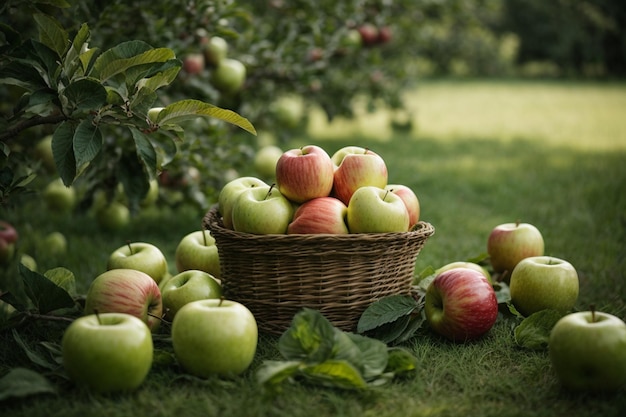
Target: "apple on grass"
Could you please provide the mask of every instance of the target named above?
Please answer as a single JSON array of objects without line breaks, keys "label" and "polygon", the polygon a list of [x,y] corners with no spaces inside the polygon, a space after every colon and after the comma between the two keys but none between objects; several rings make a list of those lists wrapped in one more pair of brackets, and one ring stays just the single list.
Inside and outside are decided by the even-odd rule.
[{"label": "apple on grass", "polygon": [[349,231],[346,223],[347,211],[347,206],[339,200],[333,197],[319,197],[305,202],[296,209],[292,220],[288,227],[287,234],[347,234]]},{"label": "apple on grass", "polygon": [[402,199],[406,206],[409,213],[409,229],[413,228],[418,222],[420,217],[420,205],[418,197],[412,189],[404,185],[400,184],[389,184],[383,188],[392,192],[397,195]]},{"label": "apple on grass", "polygon": [[409,226],[409,214],[404,202],[399,196],[383,188],[372,186],[363,186],[356,190],[352,196],[347,206],[347,213],[346,220],[350,233],[373,233],[406,232]]},{"label": "apple on grass", "polygon": [[552,309],[565,312],[573,308],[577,300],[579,292],[579,281],[577,272],[573,266],[567,261],[553,257],[545,256],[537,256],[524,259],[518,263],[511,274],[509,286],[512,304],[522,315],[527,316],[544,309]]},{"label": "apple on grass", "polygon": [[69,325],[62,338],[62,353],[64,369],[71,380],[79,386],[85,386],[94,392],[105,393],[134,390],[142,384],[151,369],[153,357],[153,344],[151,332],[144,322],[132,315],[121,313],[103,313],[101,314],[92,314],[78,318]]},{"label": "apple on grass", "polygon": [[9,262],[13,259],[15,252],[15,245],[18,239],[19,235],[16,229],[8,222],[0,220],[0,264],[4,264]]},{"label": "apple on grass", "polygon": [[285,197],[273,186],[265,186],[251,188],[241,193],[236,200],[232,210],[232,219],[234,231],[256,234],[285,234],[293,217],[294,209],[292,202]]},{"label": "apple on grass", "polygon": [[149,243],[141,242],[130,242],[125,245],[121,246],[110,254],[107,264],[107,270],[120,269],[134,269],[145,273],[151,277],[158,284],[168,272],[168,266],[166,258],[159,248]]},{"label": "apple on grass", "polygon": [[256,321],[252,313],[243,305],[235,301],[222,299],[210,299],[191,302],[182,307],[175,316],[172,324],[171,335],[174,352],[181,366],[188,372],[196,376],[204,378],[214,374],[221,375],[237,375],[243,373],[251,364],[255,356],[258,339],[258,329]]},{"label": "apple on grass", "polygon": [[463,342],[479,338],[488,332],[494,325],[498,315],[498,304],[495,292],[492,286],[481,272],[467,268],[455,268],[437,275],[427,288],[424,307],[427,321],[434,331],[450,340],[457,342]]},{"label": "apple on grass", "polygon": [[600,393],[618,391],[626,386],[626,324],[622,319],[610,314],[592,310],[568,314],[560,319],[551,331],[549,341],[549,356],[554,370],[562,386],[571,391],[580,392],[584,391]]},{"label": "apple on grass", "polygon": [[255,177],[246,176],[237,178],[230,181],[222,188],[218,196],[218,209],[222,217],[222,221],[225,228],[231,229],[233,228],[232,219],[232,208],[239,194],[248,189],[257,187],[268,186],[263,180]]},{"label": "apple on grass", "polygon": [[200,270],[208,273],[220,280],[221,276],[219,254],[215,239],[211,234],[209,230],[199,230],[190,233],[183,237],[176,248],[175,257],[176,268],[179,273],[188,270]]},{"label": "apple on grass", "polygon": [[515,222],[517,223],[506,223],[498,225],[489,234],[487,244],[487,249],[494,272],[503,273],[508,273],[503,281],[508,282],[511,274],[515,266],[523,259],[533,256],[540,256],[544,254],[544,241],[541,233],[535,226],[527,223]]},{"label": "apple on grass", "polygon": [[161,288],[162,301],[166,319],[171,321],[183,306],[192,301],[207,299],[218,299],[222,297],[222,288],[220,282],[213,276],[207,272],[196,270],[187,270],[171,277],[167,281]]},{"label": "apple on grass", "polygon": [[457,268],[466,268],[473,269],[483,274],[490,284],[494,284],[493,283],[491,275],[487,269],[483,267],[478,264],[472,262],[462,261],[456,261],[447,264],[439,268],[435,271],[435,275],[438,275],[446,271]]},{"label": "apple on grass", "polygon": [[379,155],[368,149],[356,146],[348,146],[340,149],[333,154],[331,159],[335,167],[333,182],[333,189],[331,195],[339,199],[347,206],[353,193],[359,188],[365,186],[372,186],[383,188],[387,185],[388,177],[388,172],[385,162]]},{"label": "apple on grass", "polygon": [[303,203],[314,198],[328,196],[332,190],[334,178],[334,167],[333,162],[325,150],[318,146],[314,145],[307,145],[300,148],[291,149],[283,153],[277,162],[276,167],[276,180],[278,189],[285,197],[294,202],[299,203]]},{"label": "apple on grass", "polygon": [[159,327],[163,312],[161,292],[155,281],[149,276],[143,272],[131,269],[114,269],[101,274],[92,281],[86,295],[84,311],[85,314],[104,313],[126,313],[141,319],[153,331]]}]

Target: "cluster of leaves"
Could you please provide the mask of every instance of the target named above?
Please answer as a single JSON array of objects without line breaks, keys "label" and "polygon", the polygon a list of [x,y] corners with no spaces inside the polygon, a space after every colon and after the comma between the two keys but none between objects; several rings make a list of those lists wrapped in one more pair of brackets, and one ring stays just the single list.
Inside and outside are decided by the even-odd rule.
[{"label": "cluster of leaves", "polygon": [[23,187],[25,175],[14,176],[16,160],[8,158],[12,151],[10,144],[22,130],[42,124],[51,124],[55,126],[52,143],[52,149],[57,170],[64,183],[69,186],[86,169],[97,172],[97,181],[104,182],[112,177],[115,183],[122,182],[130,200],[137,202],[148,192],[150,179],[176,156],[177,146],[184,138],[183,122],[200,117],[210,117],[231,123],[251,133],[257,133],[251,123],[236,113],[198,100],[181,100],[168,104],[157,116],[149,117],[149,112],[157,100],[157,90],[172,83],[180,70],[182,63],[170,48],[155,48],[143,41],[127,41],[103,51],[96,47],[89,48],[90,32],[88,25],[82,24],[73,37],[57,20],[47,14],[35,14],[33,18],[38,29],[38,39],[23,38],[19,32],[7,25],[0,27],[4,40],[0,62],[0,84],[15,86],[20,94],[10,115],[0,118],[0,124],[4,132],[0,136],[1,151],[4,157],[1,188],[6,196],[12,188]]},{"label": "cluster of leaves", "polygon": [[278,343],[278,348],[284,360],[267,360],[257,369],[257,379],[262,385],[271,390],[280,390],[281,385],[287,381],[297,381],[344,389],[363,389],[387,383],[396,377],[409,375],[416,370],[417,364],[416,358],[407,350],[397,347],[390,347],[382,341],[361,335],[344,331],[332,325],[319,311],[305,308],[295,315],[290,326],[281,336]]}]

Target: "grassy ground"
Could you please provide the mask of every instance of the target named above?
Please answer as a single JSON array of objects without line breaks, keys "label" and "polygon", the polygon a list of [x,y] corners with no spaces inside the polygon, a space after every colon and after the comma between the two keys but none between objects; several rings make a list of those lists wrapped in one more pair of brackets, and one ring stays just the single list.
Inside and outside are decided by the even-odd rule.
[{"label": "grassy ground", "polygon": [[[326,126],[318,119],[308,141],[318,143],[330,152],[344,145],[360,144],[378,151],[388,163],[391,181],[411,186],[420,196],[423,218],[437,228],[418,258],[416,271],[485,253],[487,236],[493,225],[518,219],[535,224],[544,234],[547,253],[570,261],[580,273],[581,291],[576,309],[586,309],[589,304],[626,320],[625,254],[626,234],[626,131],[622,115],[626,109],[626,84],[438,82],[423,85],[411,99],[417,130],[396,134],[386,130],[385,114],[360,120],[352,125]],[[487,337],[469,344],[451,344],[425,330],[406,344],[420,360],[417,376],[366,392],[346,392],[310,386],[288,385],[280,396],[266,396],[255,383],[254,370],[264,359],[277,357],[275,337],[262,335],[256,360],[249,372],[239,378],[199,380],[188,376],[166,361],[156,363],[146,383],[135,393],[99,397],[62,383],[58,395],[43,395],[33,400],[2,402],[2,416],[175,416],[309,416],[314,415],[375,416],[621,416],[626,409],[626,391],[608,395],[577,395],[564,392],[553,374],[546,351],[523,350],[515,345],[512,332],[515,322],[501,317]],[[47,257],[43,251],[34,254],[42,269],[63,265],[74,271],[82,289],[103,269],[109,253],[129,239],[155,242],[171,260],[179,238],[199,227],[202,214],[192,209],[146,211],[127,230],[113,234],[102,234],[85,213],[70,217],[43,215],[36,201],[3,215],[28,231],[21,236],[28,241],[58,229],[67,235],[71,252],[62,259]],[[0,333],[0,376],[17,364],[37,369],[15,343],[10,332]],[[64,326],[40,323],[22,331],[23,336],[34,349],[42,339],[58,343]],[[167,340],[158,339],[157,347],[165,352],[172,349]]]}]

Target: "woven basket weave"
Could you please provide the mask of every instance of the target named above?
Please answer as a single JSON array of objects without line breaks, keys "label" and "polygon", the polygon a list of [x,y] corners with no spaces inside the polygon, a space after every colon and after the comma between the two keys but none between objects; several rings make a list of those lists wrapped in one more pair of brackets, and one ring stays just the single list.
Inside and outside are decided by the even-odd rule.
[{"label": "woven basket weave", "polygon": [[260,330],[271,333],[281,333],[288,328],[294,315],[304,306],[318,310],[336,326],[344,330],[353,331],[363,311],[375,300],[390,295],[410,293],[416,259],[425,242],[434,232],[434,227],[426,222],[419,222],[413,231],[402,233],[377,233],[369,234],[325,235],[258,235],[238,232],[225,228],[215,206],[203,217],[203,227],[211,232],[216,241],[220,259],[222,285],[226,297],[244,304],[255,316]]}]

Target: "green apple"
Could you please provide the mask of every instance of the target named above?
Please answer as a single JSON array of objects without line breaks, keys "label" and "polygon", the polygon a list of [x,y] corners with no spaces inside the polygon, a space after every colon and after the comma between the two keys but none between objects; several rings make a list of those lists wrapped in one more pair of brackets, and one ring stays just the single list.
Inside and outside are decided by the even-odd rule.
[{"label": "green apple", "polygon": [[63,366],[70,379],[80,386],[85,386],[94,392],[105,393],[123,391],[131,391],[137,388],[143,383],[151,368],[153,357],[153,343],[151,333],[145,323],[133,316],[121,313],[107,313],[103,314],[94,314],[81,317],[72,322],[65,331],[62,340],[62,348]]},{"label": "green apple", "polygon": [[240,193],[250,188],[268,186],[264,181],[258,178],[249,176],[245,177],[236,178],[226,183],[218,195],[218,208],[221,215],[224,226],[229,229],[233,229],[232,218],[232,209],[235,202]]},{"label": "green apple", "polygon": [[274,179],[276,172],[276,165],[283,153],[283,150],[279,147],[275,145],[268,145],[260,148],[256,153],[253,162],[256,171],[262,178]]},{"label": "green apple", "polygon": [[211,36],[204,47],[204,55],[206,63],[211,66],[216,66],[226,58],[228,54],[229,47],[227,42],[224,38],[217,36]]},{"label": "green apple", "polygon": [[60,232],[56,231],[57,232],[52,232],[45,236],[42,242],[42,248],[48,255],[58,257],[66,254],[68,245],[66,237]]},{"label": "green apple", "polygon": [[435,271],[435,275],[439,275],[441,273],[451,269],[460,268],[466,268],[473,269],[483,274],[490,284],[493,284],[491,275],[487,269],[477,264],[472,262],[462,261],[456,261],[447,264],[439,268]]},{"label": "green apple", "polygon": [[210,79],[211,84],[218,90],[227,94],[232,94],[238,92],[243,87],[246,77],[246,68],[242,62],[238,60],[230,58],[225,58],[215,67],[211,74]]},{"label": "green apple", "polygon": [[159,248],[152,244],[143,242],[133,242],[122,246],[112,252],[108,259],[107,266],[107,270],[118,269],[134,269],[145,273],[151,277],[157,284],[161,281],[168,271],[168,266],[167,261],[163,253]]},{"label": "green apple", "polygon": [[509,284],[512,303],[519,312],[525,316],[546,309],[551,309],[566,312],[573,308],[577,300],[579,292],[579,280],[577,272],[571,264],[564,260],[547,256],[537,256],[524,259],[517,264],[511,275]]},{"label": "green apple", "polygon": [[130,222],[130,211],[126,205],[118,201],[111,201],[111,202],[101,207],[96,210],[96,220],[100,226],[105,230],[120,230],[127,226]]},{"label": "green apple", "polygon": [[604,392],[616,391],[626,386],[626,323],[616,316],[602,312],[588,311],[583,311],[569,314],[561,318],[552,329],[549,340],[549,355],[554,370],[563,387],[573,391]]},{"label": "green apple", "polygon": [[175,255],[175,260],[177,271],[182,272],[188,270],[198,270],[207,272],[219,280],[221,276],[219,254],[215,239],[208,230],[199,230],[190,233],[183,237],[176,248]]},{"label": "green apple", "polygon": [[505,283],[509,281],[510,275],[515,267],[522,259],[533,256],[539,256],[544,255],[544,241],[541,233],[533,224],[517,222],[515,223],[507,223],[501,224],[493,228],[488,237],[487,245],[487,249],[494,272],[503,273],[508,272],[504,279]]},{"label": "green apple", "polygon": [[304,105],[302,100],[300,97],[293,95],[286,95],[276,99],[270,106],[269,110],[275,118],[278,123],[281,129],[287,128],[292,129],[296,128],[302,124],[304,113]]},{"label": "green apple", "polygon": [[20,258],[20,263],[32,271],[37,271],[37,265],[36,261],[32,256],[25,253],[23,253]]},{"label": "green apple", "polygon": [[403,200],[397,195],[388,190],[373,186],[364,186],[359,188],[353,193],[347,206],[347,215],[346,220],[350,233],[371,233],[404,232],[408,231],[409,223],[409,214],[406,206]]},{"label": "green apple", "polygon": [[256,321],[252,313],[243,305],[234,301],[219,299],[211,299],[191,302],[182,307],[176,315],[172,324],[171,334],[174,351],[177,358],[182,367],[192,374],[204,378],[214,374],[223,375],[243,373],[251,364],[255,356],[258,339],[258,329]]},{"label": "green apple", "polygon": [[91,283],[86,295],[84,310],[85,314],[102,313],[124,313],[132,315],[143,321],[154,332],[160,325],[163,310],[161,292],[155,281],[148,275],[140,271],[129,269],[113,269],[105,272],[96,277]]},{"label": "green apple", "polygon": [[43,191],[43,198],[47,207],[52,211],[63,213],[68,213],[73,209],[76,203],[76,193],[74,188],[65,186],[59,177],[48,184]]},{"label": "green apple", "polygon": [[233,206],[232,213],[233,228],[235,231],[256,234],[286,234],[294,213],[294,207],[291,201],[281,194],[279,190],[272,186],[262,186],[248,189],[240,193]]},{"label": "green apple", "polygon": [[190,302],[199,300],[210,299],[218,299],[222,297],[222,288],[220,282],[212,275],[203,271],[195,270],[186,270],[168,279],[165,285],[161,287],[161,291],[163,306],[165,313],[165,318],[171,321],[182,307]]},{"label": "green apple", "polygon": [[41,161],[42,165],[48,173],[54,173],[56,170],[56,165],[53,154],[52,149],[52,135],[47,135],[36,144],[33,150],[34,152],[34,156]]}]

